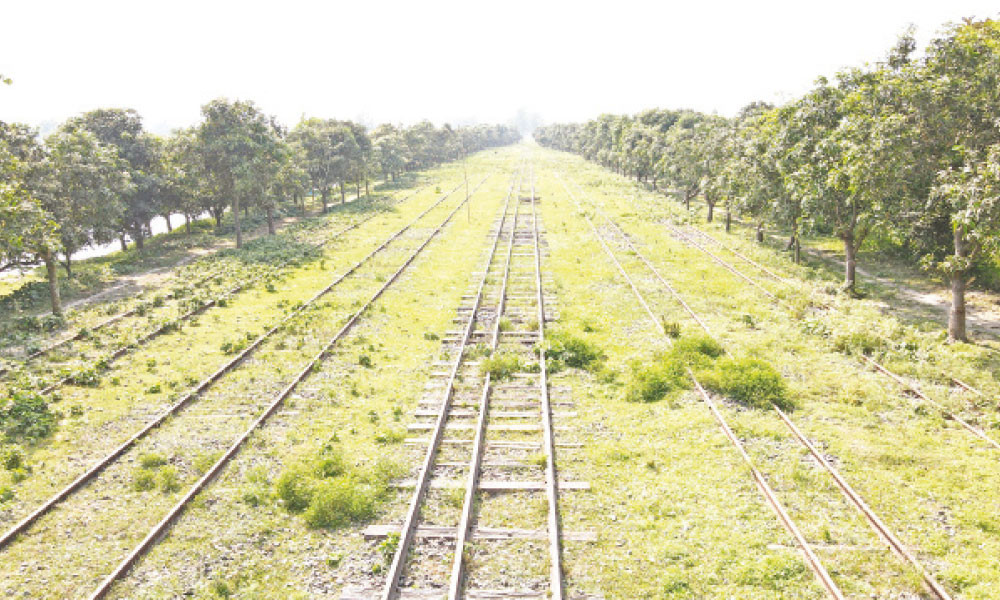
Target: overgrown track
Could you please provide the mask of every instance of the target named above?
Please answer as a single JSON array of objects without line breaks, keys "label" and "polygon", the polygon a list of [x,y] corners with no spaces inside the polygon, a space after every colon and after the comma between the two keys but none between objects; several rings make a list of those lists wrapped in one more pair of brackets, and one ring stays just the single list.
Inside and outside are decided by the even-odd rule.
[{"label": "overgrown track", "polygon": [[[450,598],[564,598],[558,506],[558,490],[544,345],[545,321],[553,315],[547,313],[541,262],[542,253],[533,180],[528,197],[519,195],[524,183],[511,184],[502,213],[494,229],[485,264],[468,306],[461,308],[465,326],[445,340],[444,351],[450,365],[442,384],[417,412],[417,417],[433,417],[433,422],[417,422],[411,429],[429,432],[429,438],[409,440],[410,444],[426,444],[425,456],[415,481],[405,482],[415,488],[402,524],[368,528],[370,538],[398,534],[400,538],[382,588],[355,586],[345,589],[341,599]],[[495,506],[487,504],[487,494],[523,495],[545,493],[546,530],[489,528],[479,525]],[[525,539],[547,540],[546,551],[519,555],[520,565],[548,566],[548,578],[537,578],[537,570],[520,578],[517,588],[495,586],[487,564],[497,559],[500,545]],[[430,493],[439,489],[462,491],[459,513],[447,510],[447,497]],[[500,370],[473,359],[484,355],[517,362],[507,370]],[[510,480],[513,475],[526,468],[535,475],[528,481]],[[545,462],[523,460],[529,450],[540,450]],[[443,581],[440,574],[450,572],[449,581]],[[484,473],[493,474],[494,479],[484,479]]]},{"label": "overgrown track", "polygon": [[[23,366],[73,342],[81,340],[110,326],[126,318],[134,316],[141,310],[138,305],[132,308],[117,314],[91,327],[81,328],[71,335],[28,354],[18,365]],[[202,286],[225,275],[224,271],[219,270],[207,274],[183,285],[186,291],[196,290]],[[335,239],[341,234],[360,225],[376,215],[371,216],[341,232],[339,232],[320,241],[311,244],[316,248],[320,248]],[[6,378],[15,367],[7,366],[0,366],[0,378]],[[409,197],[419,192],[422,188],[418,188],[408,196],[398,202],[404,201]],[[242,287],[247,287],[260,278],[255,278]],[[354,197],[349,203],[357,202],[360,198]]]},{"label": "overgrown track", "polygon": [[[996,450],[1000,450],[1000,442],[990,436],[981,428],[958,415],[942,404],[932,399],[918,387],[892,371],[877,361],[867,356],[862,356],[863,361],[877,372],[889,378],[902,387],[910,395],[932,407],[947,419],[959,424],[967,431]],[[776,296],[764,287],[761,283],[710,251],[684,232],[665,220],[664,223],[675,235],[681,241],[709,256],[715,262],[742,280],[770,298],[777,301],[787,309],[790,308],[789,304]],[[954,385],[982,397],[983,393],[967,383],[951,375],[947,375]],[[744,260],[763,269],[759,264],[739,254]],[[697,230],[693,229],[706,238],[715,241],[711,236]]]},{"label": "overgrown track", "polygon": [[[156,526],[155,531],[145,538],[140,546],[131,552],[128,557],[101,586],[95,596],[99,596],[106,592],[112,582],[127,570],[128,566],[140,557],[145,550],[152,546],[159,537],[193,497],[201,489],[224,467],[228,460],[234,456],[250,434],[266,420],[297,387],[329,352],[337,342],[347,335],[367,310],[402,273],[453,218],[460,208],[468,202],[467,197],[448,210],[447,217],[436,226],[428,224],[429,234],[415,249],[403,248],[406,252],[406,260],[391,274],[380,275],[376,272],[371,273],[357,284],[363,292],[365,281],[375,280],[385,282],[364,303],[359,300],[355,306],[361,306],[350,315],[339,329],[288,385],[281,384],[281,391],[276,394],[272,400],[262,398],[263,402],[249,402],[231,394],[240,394],[239,389],[232,389],[224,396],[212,399],[217,406],[230,406],[238,412],[231,418],[227,417],[225,428],[217,426],[206,431],[197,430],[197,425],[204,423],[203,417],[196,414],[185,417],[183,421],[172,421],[171,429],[184,432],[191,431],[185,438],[190,439],[191,449],[209,448],[225,444],[226,449],[221,458],[198,479],[181,499]],[[22,522],[4,537],[5,542],[12,540],[19,531],[24,532],[18,540],[31,539],[32,535],[30,531],[25,531],[32,522],[61,501],[73,495],[74,491],[82,491],[88,483],[93,482],[99,473],[113,464],[116,473],[101,479],[102,485],[87,493],[85,499],[74,499],[73,506],[77,511],[100,510],[100,507],[92,506],[88,499],[96,493],[105,499],[110,495],[102,491],[105,482],[113,486],[121,486],[121,472],[128,465],[119,460],[128,448],[135,445],[139,438],[144,436],[161,424],[172,414],[177,415],[181,407],[175,405],[158,419],[92,468],[67,488]],[[436,202],[408,225],[385,241],[381,246],[326,288],[315,295],[310,302],[316,310],[315,300],[330,290],[338,282],[342,281],[388,244],[398,238],[432,210],[444,201],[446,196]],[[135,506],[131,509],[124,505],[115,507],[116,514],[120,514],[122,519],[134,520],[140,522],[151,517],[150,513],[156,509]],[[220,437],[228,434],[217,434],[216,429],[224,431],[238,427],[256,415],[251,424],[231,444]],[[214,377],[207,380],[199,387],[202,391],[220,378],[223,373],[217,373]],[[248,358],[249,352],[245,352],[235,359],[231,367]],[[248,373],[259,374],[262,370],[251,364]],[[267,333],[268,336],[278,330],[289,319],[285,320]],[[85,531],[88,525],[77,523],[72,528]],[[325,324],[331,332],[336,325],[336,321]],[[123,531],[121,523],[114,523],[115,531]],[[113,542],[108,552],[112,557],[115,553]],[[189,402],[200,390],[195,390],[186,401]],[[260,339],[248,351],[259,346],[264,340]],[[282,372],[281,364],[275,365],[279,376]],[[277,390],[279,382],[275,381],[269,386]],[[301,307],[296,314],[301,314],[307,307]],[[228,387],[233,388],[237,382],[233,382]],[[126,526],[124,531],[129,531],[131,527]],[[165,436],[160,435],[156,439],[161,439]]]},{"label": "overgrown track", "polygon": [[[186,394],[108,454],[4,533],[0,540],[0,550],[37,520],[77,490],[85,485],[128,450],[171,417],[179,412],[204,393],[228,373],[242,364],[266,341],[297,317],[314,306],[316,302],[327,294],[416,224],[432,210],[442,203],[456,191],[457,187],[445,194],[411,221],[387,238],[382,243],[281,320],[257,338],[243,350],[190,390]],[[338,232],[337,236],[361,224],[357,223],[349,228]]]},{"label": "overgrown track", "polygon": [[[832,478],[849,502],[858,510],[878,536],[885,542],[896,555],[906,562],[919,573],[926,587],[940,600],[950,600],[949,594],[923,566],[913,554],[876,514],[839,472],[778,406],[771,404],[772,408],[794,437]],[[729,427],[714,401],[689,370],[689,374],[698,392],[706,403],[728,438],[739,450],[742,457],[751,469],[755,481],[779,516],[782,522],[796,538],[806,555],[808,562],[830,595],[834,597],[841,597],[841,593],[820,563],[806,541],[771,490],[763,476],[743,448],[742,444]],[[694,313],[673,287],[669,285],[651,262],[643,255],[616,222],[598,208],[599,212],[629,251],[637,256],[655,276],[658,281],[662,282],[705,331],[712,336],[706,325]],[[640,300],[654,324],[666,335],[666,330],[649,308],[648,304],[614,255],[605,241],[601,238],[601,244],[614,261],[620,272],[629,282],[634,292]],[[590,220],[586,217],[596,237],[603,238]],[[567,193],[582,211],[571,191],[564,185]]]},{"label": "overgrown track", "polygon": [[[226,290],[222,294],[208,300],[180,315],[161,324],[156,328],[133,341],[123,345],[100,361],[105,368],[115,361],[145,345],[163,334],[179,329],[182,325],[211,308],[224,302],[243,291],[251,288],[269,273],[264,271]],[[310,244],[315,248],[321,248],[376,217],[379,213],[375,212],[317,242]],[[84,338],[85,334],[82,330],[74,336],[29,356],[25,363],[45,353],[72,342]],[[50,394],[57,389],[74,381],[75,375],[69,374],[43,388],[40,392],[44,395]],[[97,327],[90,329],[89,333],[130,316],[136,315],[138,309],[134,308],[104,322]],[[398,201],[402,202],[416,194],[417,190]],[[207,276],[204,281],[212,280],[222,274]],[[461,186],[459,185],[448,193],[453,193]],[[1,376],[5,371],[0,371]]]}]

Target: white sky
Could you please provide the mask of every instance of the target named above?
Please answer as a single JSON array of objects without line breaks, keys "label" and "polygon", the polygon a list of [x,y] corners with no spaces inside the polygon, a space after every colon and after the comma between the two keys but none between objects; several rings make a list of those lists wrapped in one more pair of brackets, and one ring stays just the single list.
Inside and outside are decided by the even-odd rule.
[{"label": "white sky", "polygon": [[0,86],[0,120],[48,124],[96,107],[133,107],[143,114],[150,129],[160,132],[197,122],[201,104],[219,96],[252,100],[290,126],[302,115],[410,123],[425,117],[437,122],[508,122],[520,107],[549,121],[583,120],[604,112],[634,112],[649,107],[688,108],[731,114],[753,99],[784,101],[806,90],[818,75],[881,58],[908,24],[915,24],[922,45],[946,22],[968,16],[997,17],[1000,7],[995,0],[829,1],[618,1],[602,3],[494,0],[490,2],[413,0],[400,2],[353,0],[349,2],[255,1],[85,1],[7,0],[0,9],[0,72],[14,79],[14,86]]}]

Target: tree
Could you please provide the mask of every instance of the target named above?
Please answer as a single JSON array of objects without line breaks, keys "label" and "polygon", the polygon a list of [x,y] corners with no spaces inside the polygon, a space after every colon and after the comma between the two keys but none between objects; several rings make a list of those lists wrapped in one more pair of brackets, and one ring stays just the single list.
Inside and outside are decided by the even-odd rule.
[{"label": "tree", "polygon": [[124,250],[126,233],[134,241],[139,249],[143,248],[144,240],[151,232],[149,222],[162,211],[160,206],[162,170],[162,146],[155,137],[144,131],[141,117],[135,109],[96,109],[69,121],[68,126],[82,128],[94,134],[101,144],[116,149],[133,183],[120,199],[124,207],[119,219],[119,228]]},{"label": "tree", "polygon": [[46,139],[48,150],[45,191],[41,196],[43,208],[50,214],[59,227],[58,233],[67,276],[72,277],[71,255],[86,245],[106,243],[114,240],[117,230],[116,225],[123,211],[121,197],[131,192],[132,185],[128,172],[115,149],[102,145],[93,134],[70,122]]},{"label": "tree", "polygon": [[384,124],[376,128],[372,134],[373,152],[373,159],[386,181],[395,181],[396,177],[405,167],[409,159],[408,150],[402,134],[398,128],[392,125]]},{"label": "tree", "polygon": [[280,128],[274,119],[263,114],[253,102],[218,99],[202,106],[203,121],[198,130],[198,137],[208,176],[221,199],[231,206],[234,220],[237,248],[242,247],[241,202],[249,204],[255,198],[259,200],[269,187],[268,178],[272,176],[275,147],[280,136]]}]

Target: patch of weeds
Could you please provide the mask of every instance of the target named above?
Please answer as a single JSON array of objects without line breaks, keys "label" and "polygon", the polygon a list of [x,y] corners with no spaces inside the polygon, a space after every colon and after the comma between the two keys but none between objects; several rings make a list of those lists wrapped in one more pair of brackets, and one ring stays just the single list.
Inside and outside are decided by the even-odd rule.
[{"label": "patch of weeds", "polygon": [[747,328],[752,329],[756,329],[756,322],[752,314],[743,314],[740,318],[740,320]]},{"label": "patch of weeds", "polygon": [[559,371],[559,365],[591,371],[598,369],[605,358],[604,354],[598,347],[584,339],[573,335],[567,332],[556,330],[548,338],[549,347],[546,355],[558,364],[553,364],[553,372]]},{"label": "patch of weeds", "polygon": [[465,498],[465,489],[462,487],[452,487],[443,492],[445,503],[454,508],[459,509],[463,507]]},{"label": "patch of weeds", "polygon": [[399,545],[400,539],[400,534],[396,533],[391,533],[378,545],[378,551],[384,563],[387,567],[391,564]]},{"label": "patch of weeds", "polygon": [[487,357],[492,354],[491,348],[485,343],[477,343],[476,345],[466,351],[466,358],[470,360],[474,360],[478,358]]},{"label": "patch of weeds", "polygon": [[23,450],[17,447],[9,447],[0,452],[0,462],[2,462],[3,468],[9,471],[24,468],[26,463],[26,458]]},{"label": "patch of weeds", "polygon": [[139,456],[139,463],[143,469],[154,469],[165,465],[168,463],[168,459],[163,455],[155,453],[146,453]]},{"label": "patch of weeds", "polygon": [[675,392],[689,388],[691,384],[687,371],[688,367],[697,372],[709,367],[725,351],[717,342],[708,336],[693,336],[678,339],[668,352],[658,355],[649,363],[633,363],[631,379],[625,390],[625,399],[630,402],[655,402],[666,398]]},{"label": "patch of weeds", "polygon": [[87,387],[96,387],[100,384],[101,378],[98,369],[92,367],[80,369],[69,377],[72,384]]},{"label": "patch of weeds", "polygon": [[680,338],[682,332],[680,324],[675,321],[668,321],[665,317],[661,317],[661,322],[663,326],[665,334],[672,339]]},{"label": "patch of weeds", "polygon": [[505,332],[513,330],[513,324],[510,319],[505,317],[501,317],[498,324],[498,328],[500,332]]},{"label": "patch of weeds", "polygon": [[749,407],[764,409],[769,408],[773,404],[784,410],[794,410],[794,404],[789,396],[787,386],[781,375],[767,362],[752,358],[742,358],[738,359],[724,358],[717,363],[714,369],[707,370],[701,374],[702,383],[708,388],[736,402]]},{"label": "patch of weeds", "polygon": [[151,490],[156,487],[156,473],[150,469],[141,468],[134,470],[132,485],[133,490],[141,492]]},{"label": "patch of weeds", "polygon": [[0,504],[8,502],[14,498],[14,492],[11,487],[7,486],[0,486]]},{"label": "patch of weeds", "polygon": [[435,333],[431,332],[426,332],[422,335],[424,339],[430,341],[435,341],[440,339],[440,336]]},{"label": "patch of weeds", "polygon": [[165,493],[170,493],[178,491],[180,488],[179,474],[176,468],[172,466],[165,466],[158,471],[157,478],[157,484],[160,490]]},{"label": "patch of weeds", "polygon": [[481,369],[485,372],[490,374],[491,378],[495,381],[501,381],[509,378],[515,373],[523,370],[524,367],[519,356],[515,354],[506,352],[500,352],[482,360]]},{"label": "patch of weeds", "polygon": [[156,383],[149,387],[146,391],[147,394],[157,394],[161,393],[162,389],[162,385],[160,383]]},{"label": "patch of weeds", "polygon": [[280,474],[275,485],[275,490],[278,498],[286,510],[293,513],[300,513],[308,507],[313,498],[314,486],[309,470],[302,465],[298,465],[287,469]]},{"label": "patch of weeds", "polygon": [[369,355],[365,354],[360,354],[358,360],[358,364],[363,367],[368,368],[372,368],[373,364],[372,360]]},{"label": "patch of weeds", "polygon": [[28,392],[14,392],[0,407],[0,429],[9,441],[23,441],[32,443],[50,436],[54,431],[58,423],[59,413],[52,411],[42,396]]},{"label": "patch of weeds", "polygon": [[220,452],[206,452],[197,454],[192,461],[192,468],[200,475],[202,475],[210,469],[217,461],[220,455]]},{"label": "patch of weeds", "polygon": [[388,429],[377,432],[374,439],[377,443],[382,445],[397,444],[402,443],[404,440],[406,435],[404,431],[396,429]]},{"label": "patch of weeds", "polygon": [[863,355],[867,356],[879,352],[884,351],[888,346],[887,341],[879,335],[869,331],[849,331],[836,334],[833,339],[834,348],[838,351],[850,355]]}]

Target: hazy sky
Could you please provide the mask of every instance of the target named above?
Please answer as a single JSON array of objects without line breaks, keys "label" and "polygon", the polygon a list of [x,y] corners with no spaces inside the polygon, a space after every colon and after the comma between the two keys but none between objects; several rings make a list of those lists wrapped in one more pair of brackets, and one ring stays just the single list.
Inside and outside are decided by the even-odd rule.
[{"label": "hazy sky", "polygon": [[908,24],[915,25],[922,45],[946,22],[968,16],[997,17],[998,2],[954,0],[779,2],[649,1],[645,2],[441,1],[261,2],[182,1],[143,2],[11,0],[0,9],[0,72],[14,79],[14,86],[0,86],[0,120],[50,123],[95,107],[114,106],[138,108],[151,130],[162,132],[198,121],[200,105],[217,96],[252,100],[290,125],[302,115],[411,123],[424,117],[439,122],[508,121],[520,107],[549,121],[582,120],[604,112],[634,112],[648,107],[687,108],[730,114],[755,98],[781,102],[805,91],[818,75],[881,58]]}]

